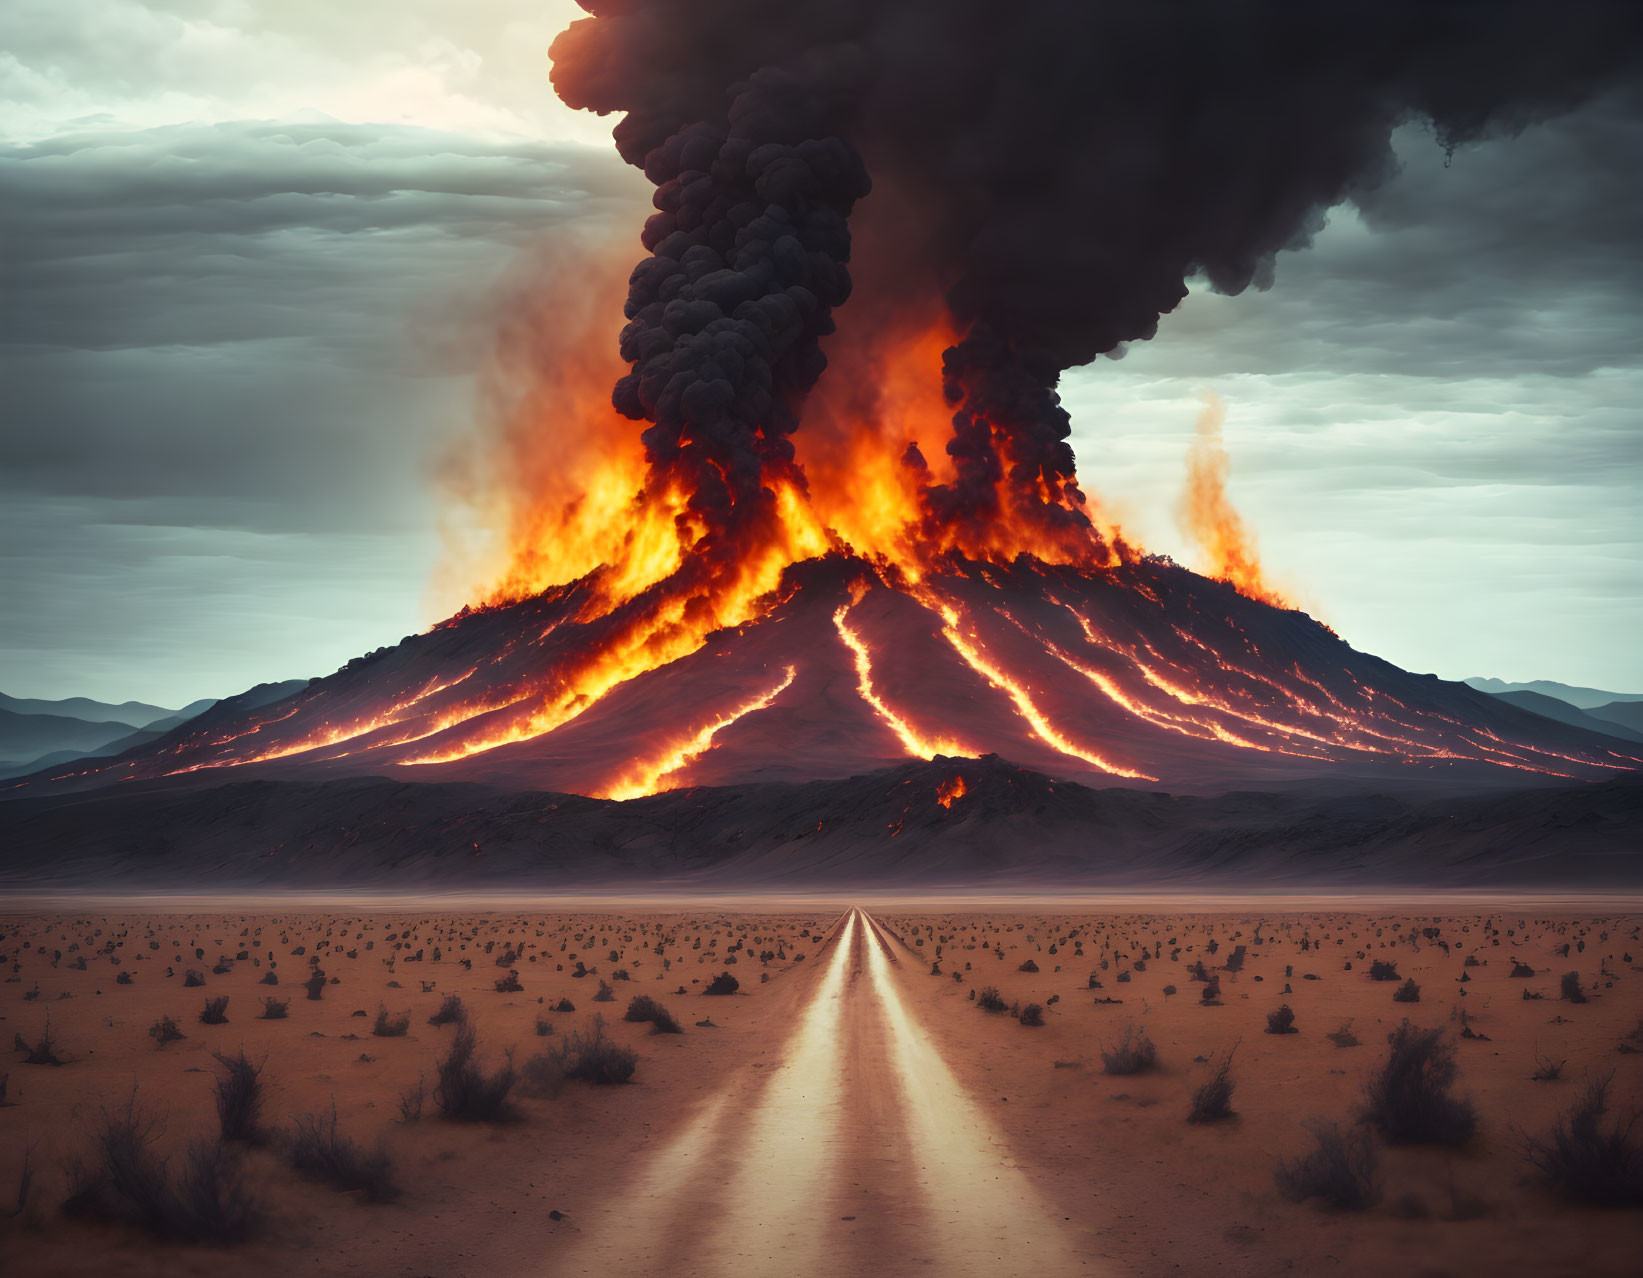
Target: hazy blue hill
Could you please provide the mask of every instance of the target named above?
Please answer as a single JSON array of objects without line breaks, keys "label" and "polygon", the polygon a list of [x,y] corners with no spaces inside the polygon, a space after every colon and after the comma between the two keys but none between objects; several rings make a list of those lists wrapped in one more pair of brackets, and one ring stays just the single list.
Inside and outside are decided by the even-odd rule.
[{"label": "hazy blue hill", "polygon": [[1612,722],[1632,729],[1643,735],[1643,701],[1616,701],[1587,711],[1593,718]]},{"label": "hazy blue hill", "polygon": [[80,752],[92,749],[132,733],[131,725],[115,720],[89,721],[76,717],[38,713],[20,713],[7,708],[0,708],[0,758],[19,760],[33,759],[49,753],[68,750]]},{"label": "hazy blue hill", "polygon": [[1469,677],[1462,682],[1481,691],[1497,695],[1510,692],[1530,692],[1558,699],[1582,710],[1588,710],[1611,703],[1643,703],[1643,693],[1623,693],[1569,685],[1547,680],[1513,683],[1490,677]]},{"label": "hazy blue hill", "polygon": [[[109,757],[153,741],[219,703],[212,699],[203,699],[135,727],[125,719],[109,718],[89,720],[68,714],[20,712],[13,708],[19,705],[94,707],[105,704],[81,697],[52,702],[0,696],[5,705],[0,710],[0,777],[23,775],[36,770],[68,764],[78,759]],[[144,712],[158,708],[130,701],[122,707],[106,707],[111,712],[141,706]]]},{"label": "hazy blue hill", "polygon": [[[1562,723],[1636,742],[1643,742],[1643,730],[1630,727],[1623,721],[1588,713],[1561,699],[1530,691],[1512,691],[1493,695],[1518,707]],[[1631,706],[1643,712],[1643,702],[1623,703],[1618,704]]]},{"label": "hazy blue hill", "polygon": [[[113,704],[82,697],[53,700],[12,697],[0,692],[0,709],[23,715],[43,715],[71,718],[93,723],[115,722],[131,728],[143,728],[157,720],[185,712],[135,701]],[[194,703],[201,708],[212,703]]]}]

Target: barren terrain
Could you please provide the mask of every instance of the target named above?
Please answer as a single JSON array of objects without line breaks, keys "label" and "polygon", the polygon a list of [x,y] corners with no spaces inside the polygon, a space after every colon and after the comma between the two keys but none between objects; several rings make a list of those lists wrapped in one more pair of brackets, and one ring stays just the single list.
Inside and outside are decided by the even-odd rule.
[{"label": "barren terrain", "polygon": [[[9,1043],[0,1121],[0,1211],[8,1273],[489,1275],[946,1272],[951,1273],[1634,1273],[1643,1213],[1571,1203],[1524,1158],[1524,1137],[1544,1136],[1590,1078],[1609,1079],[1610,1118],[1643,1104],[1642,914],[1596,905],[1238,902],[1182,908],[908,902],[871,906],[735,903],[539,911],[431,899],[376,903],[101,903],[0,917],[0,1029]],[[258,1135],[218,1161],[218,1205],[249,1200],[248,1236],[231,1244],[157,1238],[110,1186],[97,1137],[130,1111],[182,1188],[190,1143],[218,1139],[217,1082],[241,1053],[262,1072]],[[1476,1106],[1476,1132],[1457,1145],[1395,1144],[1356,1120],[1403,1020],[1443,1031],[1457,1070],[1453,1093]],[[1281,1195],[1273,1170],[1312,1148],[1311,1118],[1334,1120],[1374,1158],[1372,1203],[1347,1211]],[[438,1070],[467,1028],[475,1030],[481,1078],[514,1064],[520,1075],[493,1122],[442,1116]],[[354,1180],[294,1166],[302,1127],[357,1145]],[[1230,1050],[1231,1117],[1189,1124],[1194,1094]],[[1109,1073],[1128,1028],[1157,1053],[1138,1073]],[[637,994],[659,1002],[682,1033],[622,1019]],[[574,1077],[582,1061],[621,1066],[634,1053],[631,1080],[607,1086]],[[169,1015],[184,1038],[160,1045],[150,1031]],[[201,1023],[208,1000],[226,997],[225,1023]],[[454,994],[464,1019],[429,1023]],[[733,994],[705,993],[721,973],[737,979]],[[1294,1033],[1266,1033],[1286,1005]],[[1376,961],[1396,967],[1396,979],[1372,979]],[[1584,1003],[1562,997],[1571,971]],[[1393,1001],[1411,978],[1419,1001]]]}]

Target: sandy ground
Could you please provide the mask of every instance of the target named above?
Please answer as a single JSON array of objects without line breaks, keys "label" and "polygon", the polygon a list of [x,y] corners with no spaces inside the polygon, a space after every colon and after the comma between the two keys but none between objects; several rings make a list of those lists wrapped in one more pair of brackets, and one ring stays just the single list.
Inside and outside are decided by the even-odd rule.
[{"label": "sandy ground", "polygon": [[[0,917],[0,1034],[37,1043],[47,1024],[66,1065],[36,1065],[8,1051],[6,1107],[0,1109],[0,1212],[12,1209],[26,1150],[35,1173],[24,1209],[0,1223],[6,1274],[477,1275],[904,1274],[1635,1274],[1643,1212],[1569,1206],[1532,1179],[1518,1132],[1543,1132],[1588,1076],[1608,1076],[1618,1106],[1643,1105],[1643,1054],[1620,1051],[1643,1011],[1643,916],[1508,905],[1308,909],[1260,904],[1160,913],[894,906],[771,914],[740,907],[550,913],[454,908],[434,901],[344,913],[312,906],[186,914],[116,904]],[[100,1110],[136,1103],[164,1125],[156,1141],[179,1166],[183,1145],[216,1132],[213,1053],[243,1050],[264,1066],[271,1142],[242,1156],[264,1216],[254,1239],[231,1249],[158,1243],[128,1227],[64,1216],[70,1161],[89,1155]],[[1461,1090],[1477,1103],[1480,1131],[1464,1149],[1380,1148],[1381,1203],[1362,1213],[1286,1202],[1274,1188],[1274,1163],[1307,1148],[1306,1118],[1350,1120],[1392,1029],[1404,1018],[1454,1034]],[[456,1030],[427,1023],[448,994],[462,998],[490,1065],[510,1046],[520,1063],[603,1014],[609,1036],[639,1053],[634,1081],[617,1087],[568,1082],[552,1096],[520,1099],[512,1123],[443,1121],[430,1097],[418,1122],[402,1121],[399,1098],[425,1084]],[[300,1179],[284,1162],[282,1136],[296,1116],[329,1110],[347,1135],[388,1151],[403,1195],[386,1205]],[[1184,1121],[1209,1059],[1234,1048],[1235,1118],[1206,1126]],[[1157,1044],[1158,1067],[1133,1077],[1105,1075],[1100,1052],[1133,1023]],[[686,1032],[663,1036],[619,1018],[637,992],[666,1004]],[[1420,1002],[1400,1004],[1367,970],[1379,958],[1420,984]],[[1011,1007],[1043,1005],[1042,1027],[976,1005],[989,986]],[[378,1009],[411,1017],[404,1037],[373,1035]],[[158,1048],[148,1030],[168,1014],[187,1037]],[[1289,1005],[1297,1033],[1266,1035],[1266,1013]],[[205,998],[227,995],[227,1024],[200,1024]],[[1577,971],[1590,1001],[1561,1001],[1559,977]],[[1218,1005],[1205,1005],[1192,963],[1220,982]],[[1532,1081],[1537,1059],[1566,1062],[1559,1081]],[[702,993],[721,971],[739,978],[734,996]],[[314,1002],[301,985],[316,962],[327,982]],[[284,1019],[258,1019],[266,997],[290,1001]],[[1325,1036],[1349,1022],[1360,1045],[1341,1048]],[[520,991],[494,988],[514,970]]]}]

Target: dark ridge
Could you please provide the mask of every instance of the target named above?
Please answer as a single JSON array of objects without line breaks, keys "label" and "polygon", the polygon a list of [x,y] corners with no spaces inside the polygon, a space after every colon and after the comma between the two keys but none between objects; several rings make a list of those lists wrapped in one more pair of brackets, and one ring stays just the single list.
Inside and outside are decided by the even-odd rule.
[{"label": "dark ridge", "polygon": [[[1068,783],[991,757],[913,763],[839,780],[696,787],[621,803],[538,791],[508,791],[470,783],[415,783],[379,778],[312,781],[240,780],[210,788],[118,787],[84,795],[18,799],[0,805],[3,888],[343,888],[548,890],[618,885],[730,887],[1040,885],[1308,888],[1369,886],[1621,888],[1643,886],[1643,779],[1628,778],[1588,785],[1445,793],[1411,788],[1348,792],[1315,788],[1196,797]],[[944,808],[937,788],[957,775],[965,780],[964,795]]]}]

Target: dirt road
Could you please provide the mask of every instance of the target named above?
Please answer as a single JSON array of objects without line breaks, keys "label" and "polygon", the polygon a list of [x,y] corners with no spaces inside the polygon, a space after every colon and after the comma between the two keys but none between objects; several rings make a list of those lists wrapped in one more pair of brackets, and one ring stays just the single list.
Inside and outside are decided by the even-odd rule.
[{"label": "dirt road", "polygon": [[1073,1227],[1041,1200],[987,1118],[936,1051],[902,996],[900,950],[876,921],[853,909],[837,925],[822,952],[796,1029],[759,1087],[730,1083],[711,1096],[634,1178],[632,1190],[593,1221],[554,1273],[622,1276],[779,1273],[790,1278],[867,1273],[898,1274],[926,1269],[946,1275],[1106,1273],[1109,1267],[1075,1255]]}]

